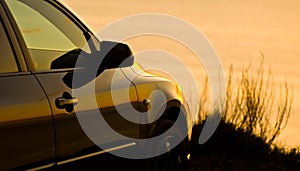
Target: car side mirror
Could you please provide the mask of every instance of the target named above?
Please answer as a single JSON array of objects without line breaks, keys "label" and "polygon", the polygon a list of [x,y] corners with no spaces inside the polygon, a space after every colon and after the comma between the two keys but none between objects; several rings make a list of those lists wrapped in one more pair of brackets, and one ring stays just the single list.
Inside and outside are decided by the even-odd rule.
[{"label": "car side mirror", "polygon": [[[83,51],[75,49],[65,54],[57,59],[51,64],[51,68],[60,69],[58,68],[63,68],[67,65],[71,67],[75,67],[76,62],[78,59],[78,54],[82,55],[79,61],[78,65],[84,69],[74,71],[79,77],[81,74],[81,79],[74,83],[73,80],[73,72],[69,72],[63,77],[63,81],[68,87],[73,88],[78,88],[86,84],[91,81],[105,70],[107,69],[120,68],[132,66],[134,62],[134,58],[131,50],[128,45],[121,43],[109,41],[102,41],[100,45],[100,51],[89,54]],[[93,71],[93,64],[99,64],[96,62],[101,62],[96,75],[90,74],[94,72]]]},{"label": "car side mirror", "polygon": [[130,48],[127,44],[117,42],[107,41],[101,41],[100,46],[100,52],[104,57],[104,58],[101,63],[100,68],[105,69],[121,68],[126,67],[132,66],[134,62],[134,58],[132,52]]}]

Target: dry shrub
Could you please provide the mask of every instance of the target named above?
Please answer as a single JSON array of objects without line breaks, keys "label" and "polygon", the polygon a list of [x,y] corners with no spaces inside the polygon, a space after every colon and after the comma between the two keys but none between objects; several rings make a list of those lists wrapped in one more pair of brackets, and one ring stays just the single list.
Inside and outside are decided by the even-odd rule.
[{"label": "dry shrub", "polygon": [[[227,80],[226,94],[226,98],[224,105],[222,118],[224,122],[233,125],[235,130],[243,131],[250,134],[255,135],[263,139],[267,144],[271,145],[281,133],[286,126],[291,113],[293,97],[293,92],[285,81],[283,86],[276,86],[275,82],[272,78],[271,71],[265,72],[263,66],[264,62],[263,59],[258,69],[254,70],[251,65],[241,71],[239,76],[234,76],[234,70],[232,65],[230,68]],[[199,122],[203,122],[208,116],[208,106],[207,101],[209,101],[208,88],[209,90],[208,79],[205,79],[205,86],[203,87],[200,101]]]}]

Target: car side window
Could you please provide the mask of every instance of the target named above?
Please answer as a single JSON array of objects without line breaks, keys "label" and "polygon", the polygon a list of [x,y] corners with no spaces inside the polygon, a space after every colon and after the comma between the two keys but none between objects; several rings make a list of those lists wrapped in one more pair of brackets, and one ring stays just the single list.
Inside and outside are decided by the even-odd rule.
[{"label": "car side window", "polygon": [[0,18],[0,21],[0,59],[0,73],[7,73],[18,72],[18,69],[13,51],[10,44],[9,40],[7,36],[7,32],[6,32]]},{"label": "car side window", "polygon": [[25,0],[6,0],[7,3],[12,14],[15,19],[18,26],[24,39],[32,59],[35,69],[39,71],[43,70],[58,69],[70,68],[74,67],[77,57],[82,50],[87,53],[90,53],[90,48],[86,44],[86,39],[84,32],[66,15],[49,2],[47,1]]}]

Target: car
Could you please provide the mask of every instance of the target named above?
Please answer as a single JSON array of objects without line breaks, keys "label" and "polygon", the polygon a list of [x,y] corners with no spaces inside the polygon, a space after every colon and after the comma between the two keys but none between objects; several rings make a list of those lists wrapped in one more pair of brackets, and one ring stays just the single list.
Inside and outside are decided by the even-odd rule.
[{"label": "car", "polygon": [[[134,56],[129,46],[125,43],[100,40],[90,28],[81,20],[62,2],[55,0],[0,0],[0,43],[1,47],[0,78],[0,170],[35,170],[68,168],[74,164],[89,158],[98,157],[100,160],[92,160],[95,165],[104,165],[107,160],[101,161],[101,156],[109,155],[121,159],[127,157],[115,155],[120,151],[135,149],[139,152],[147,154],[160,149],[166,150],[156,154],[141,156],[141,160],[145,161],[139,170],[176,170],[184,169],[188,161],[192,127],[191,114],[178,84],[170,78],[145,71],[140,65],[134,62]],[[149,146],[141,140],[153,139],[160,136],[164,136],[157,142],[162,146]],[[131,121],[119,114],[133,109],[142,115],[131,114]],[[150,96],[158,90],[164,95],[165,99],[162,103],[159,99]],[[77,92],[91,84],[95,86],[91,92]],[[179,127],[175,125],[182,114],[184,121]],[[102,116],[105,122],[99,124],[94,117]],[[140,161],[133,157],[128,156],[129,161]],[[104,131],[104,125],[109,125],[110,131]],[[140,121],[142,117],[148,121],[139,123],[134,121]],[[100,61],[101,65],[94,65],[93,61]],[[112,131],[117,133],[123,136],[115,136]],[[89,122],[85,125],[86,118]],[[174,148],[169,147],[174,143]],[[92,127],[96,122],[96,128]],[[180,141],[177,146],[176,141]]]}]

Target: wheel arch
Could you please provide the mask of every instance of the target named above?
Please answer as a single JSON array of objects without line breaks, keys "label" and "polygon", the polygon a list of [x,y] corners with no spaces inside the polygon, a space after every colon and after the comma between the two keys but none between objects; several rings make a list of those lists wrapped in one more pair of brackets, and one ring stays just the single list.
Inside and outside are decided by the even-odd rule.
[{"label": "wheel arch", "polygon": [[177,120],[180,113],[181,113],[184,115],[185,119],[185,125],[181,125],[185,127],[184,129],[187,129],[187,137],[190,141],[191,137],[192,131],[192,122],[190,114],[188,109],[186,105],[181,103],[182,102],[177,99],[171,99],[164,105],[162,105],[166,108],[163,108],[160,110],[162,113],[161,117],[158,119],[156,123],[160,123],[158,122],[164,120],[169,120],[174,122],[174,124]]}]

